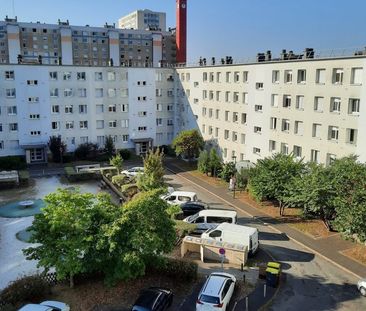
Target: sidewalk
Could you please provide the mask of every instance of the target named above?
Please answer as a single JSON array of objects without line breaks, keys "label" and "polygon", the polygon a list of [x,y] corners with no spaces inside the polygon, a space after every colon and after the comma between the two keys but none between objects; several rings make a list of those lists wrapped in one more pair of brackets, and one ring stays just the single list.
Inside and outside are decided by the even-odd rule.
[{"label": "sidewalk", "polygon": [[346,249],[352,248],[356,245],[349,241],[344,240],[338,235],[333,236],[321,239],[314,239],[287,225],[279,222],[273,218],[257,209],[236,199],[233,199],[232,195],[228,194],[227,189],[223,187],[215,187],[185,171],[179,167],[179,161],[177,160],[168,159],[165,164],[168,169],[175,173],[178,173],[191,182],[203,188],[238,208],[251,216],[268,224],[281,233],[285,233],[290,238],[308,248],[313,252],[323,257],[327,260],[338,266],[342,269],[353,274],[358,278],[365,277],[366,271],[366,267],[363,265],[341,254],[340,252]]}]

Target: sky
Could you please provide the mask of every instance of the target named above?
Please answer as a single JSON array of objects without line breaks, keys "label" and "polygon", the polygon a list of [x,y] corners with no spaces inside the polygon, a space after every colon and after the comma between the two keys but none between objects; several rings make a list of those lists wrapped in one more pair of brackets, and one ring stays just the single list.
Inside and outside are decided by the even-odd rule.
[{"label": "sky", "polygon": [[[366,0],[188,0],[188,52],[188,62],[197,62],[200,56],[209,59],[214,56],[218,58],[232,56],[235,62],[254,58],[258,52],[272,51],[272,55],[279,55],[282,49],[292,50],[301,53],[305,47],[311,47],[326,54],[332,50],[357,49],[366,46]],[[20,22],[34,22],[57,23],[58,19],[69,20],[72,25],[80,25],[101,26],[107,23],[116,23],[119,18],[137,9],[148,9],[167,13],[167,27],[175,27],[175,0],[61,0],[0,0],[0,18],[17,16]]]}]

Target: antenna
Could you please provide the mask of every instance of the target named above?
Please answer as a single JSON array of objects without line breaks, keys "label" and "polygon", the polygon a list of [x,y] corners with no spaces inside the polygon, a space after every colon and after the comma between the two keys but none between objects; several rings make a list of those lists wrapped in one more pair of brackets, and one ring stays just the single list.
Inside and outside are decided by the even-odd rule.
[{"label": "antenna", "polygon": [[15,17],[15,0],[12,0],[12,5],[13,17]]}]

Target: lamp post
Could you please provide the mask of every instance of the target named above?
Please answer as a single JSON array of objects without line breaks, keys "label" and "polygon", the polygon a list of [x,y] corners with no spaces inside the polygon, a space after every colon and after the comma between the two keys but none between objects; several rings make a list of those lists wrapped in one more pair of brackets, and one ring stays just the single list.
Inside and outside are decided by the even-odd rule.
[{"label": "lamp post", "polygon": [[234,155],[233,154],[232,159],[234,162],[234,175],[232,179],[233,179],[233,198],[235,199],[236,182],[236,156]]}]

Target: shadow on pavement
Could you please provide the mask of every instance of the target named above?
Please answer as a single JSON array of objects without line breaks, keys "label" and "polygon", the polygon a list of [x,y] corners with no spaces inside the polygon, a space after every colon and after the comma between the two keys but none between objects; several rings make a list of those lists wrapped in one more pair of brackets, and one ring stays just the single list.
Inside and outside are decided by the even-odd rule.
[{"label": "shadow on pavement", "polygon": [[277,261],[284,261],[305,262],[309,262],[313,260],[315,255],[312,253],[297,250],[278,246],[272,245],[263,245],[263,243],[261,247],[265,249],[265,251],[270,253],[271,254],[275,257]]},{"label": "shadow on pavement", "polygon": [[284,233],[273,233],[260,231],[259,234],[259,240],[277,241],[289,241],[289,240],[288,236]]}]

